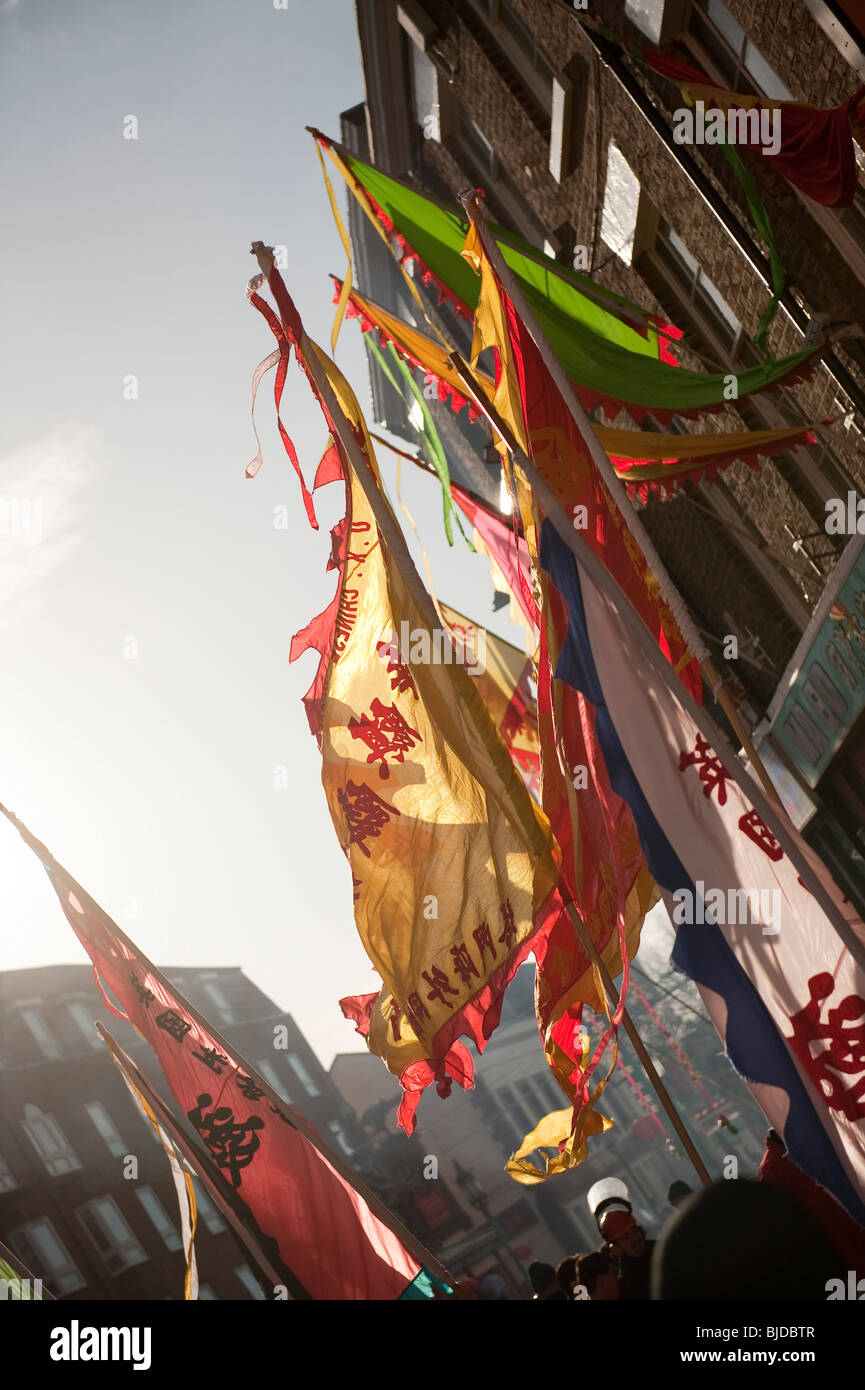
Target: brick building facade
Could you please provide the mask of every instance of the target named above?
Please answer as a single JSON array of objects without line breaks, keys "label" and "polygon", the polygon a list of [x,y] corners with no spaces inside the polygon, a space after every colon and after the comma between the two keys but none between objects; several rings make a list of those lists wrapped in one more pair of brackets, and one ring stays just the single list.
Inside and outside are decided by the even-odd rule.
[{"label": "brick building facade", "polygon": [[[167,1091],[151,1049],[131,1026],[111,1015],[87,965],[21,969],[0,974],[0,1237],[55,1297],[72,1300],[182,1299],[185,1267],[176,1195],[167,1159],[149,1121],[137,1107],[92,1022],[100,1019],[164,1097]],[[351,1163],[362,1136],[352,1112],[291,1017],[283,1013],[238,969],[186,969],[165,971],[172,983],[245,1055],[283,1098],[310,1120],[329,1145]],[[197,1182],[199,1221],[195,1243],[201,1298],[233,1300],[265,1297],[234,1234]],[[198,1134],[182,1122],[191,1145],[198,1147]]]},{"label": "brick building facade", "polygon": [[[451,204],[465,186],[482,186],[490,215],[567,264],[579,247],[591,277],[683,329],[685,345],[674,349],[683,367],[731,373],[762,360],[753,338],[770,297],[768,247],[753,224],[745,194],[719,147],[676,144],[671,137],[674,113],[684,103],[678,87],[632,57],[626,45],[651,44],[685,55],[721,87],[826,107],[843,104],[865,80],[865,50],[852,21],[813,0],[595,0],[587,9],[547,0],[356,0],[366,100],[360,111],[346,113],[342,130],[359,134],[353,146],[388,172]],[[800,350],[808,334],[828,329],[832,338],[810,380],[729,403],[725,411],[697,421],[673,418],[676,431],[736,430],[833,421],[811,444],[763,461],[759,472],[737,462],[708,485],[642,506],[642,519],[751,725],[804,801],[797,818],[847,891],[865,910],[865,730],[858,716],[865,702],[865,668],[854,653],[816,696],[806,693],[798,720],[834,754],[813,775],[771,726],[781,702],[826,614],[818,605],[862,541],[826,531],[827,502],[865,489],[865,184],[865,154],[859,150],[859,183],[851,208],[819,207],[759,159],[746,161],[772,225],[788,283],[766,338],[774,358]],[[429,305],[453,335],[459,332],[444,308]],[[725,640],[737,638],[738,659],[725,660]],[[354,218],[355,243],[366,235]]]}]

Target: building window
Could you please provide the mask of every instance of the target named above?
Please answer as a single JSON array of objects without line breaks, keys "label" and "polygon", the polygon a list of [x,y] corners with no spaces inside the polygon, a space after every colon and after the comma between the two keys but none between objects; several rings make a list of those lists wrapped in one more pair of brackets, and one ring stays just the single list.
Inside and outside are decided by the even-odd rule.
[{"label": "building window", "polygon": [[95,1199],[78,1208],[76,1214],[102,1258],[110,1273],[115,1274],[146,1261],[148,1257],[121,1212],[115,1200],[110,1195]]},{"label": "building window", "polygon": [[38,1014],[34,1009],[21,1009],[21,1017],[40,1049],[44,1057],[51,1060],[56,1060],[62,1057],[61,1049],[39,1013]]},{"label": "building window", "polygon": [[289,1062],[296,1075],[303,1085],[307,1094],[312,1097],[320,1096],[321,1092],[310,1074],[304,1066],[300,1058],[297,1054],[289,1054]]},{"label": "building window", "polygon": [[625,9],[625,16],[654,44],[659,44],[661,40],[664,12],[664,0],[626,0]]},{"label": "building window", "polygon": [[243,1265],[235,1268],[234,1273],[247,1290],[252,1298],[261,1301],[266,1301],[264,1294],[251,1270],[247,1266]]},{"label": "building window", "polygon": [[466,111],[461,109],[459,119],[459,133],[479,167],[491,178],[497,177],[499,170],[499,163],[494,148],[481,129]]},{"label": "building window", "polygon": [[343,1125],[339,1120],[332,1120],[328,1122],[328,1128],[345,1155],[351,1157],[354,1153],[354,1149],[347,1139]]},{"label": "building window", "polygon": [[553,1080],[549,1070],[535,1075],[532,1079],[536,1091],[543,1099],[545,1104],[552,1110],[564,1109],[569,1103],[566,1097]]},{"label": "building window", "polygon": [[615,143],[611,140],[608,147],[606,181],[600,235],[605,244],[629,266],[632,262],[640,196],[640,182],[632,171]]},{"label": "building window", "polygon": [[551,100],[552,85],[555,74],[554,66],[532,31],[525,23],[510,0],[494,0],[494,8],[498,11],[497,18],[504,29],[512,38],[526,60],[529,71],[526,75],[535,74],[539,79],[548,107]]},{"label": "building window", "polygon": [[415,43],[410,43],[411,78],[413,105],[415,119],[425,138],[441,142],[441,116],[439,100],[438,74],[430,58]]},{"label": "building window", "polygon": [[93,1123],[109,1149],[114,1156],[122,1156],[128,1151],[110,1116],[104,1106],[100,1102],[86,1103],[85,1108]]},{"label": "building window", "polygon": [[222,1023],[232,1024],[236,1019],[230,1003],[219,985],[209,981],[202,981],[202,990],[216,1009]]},{"label": "building window", "polygon": [[227,1225],[210,1197],[200,1185],[196,1185],[195,1190],[198,1216],[203,1220],[209,1232],[217,1234],[227,1230]]},{"label": "building window", "polygon": [[6,1163],[0,1155],[0,1193],[6,1192],[12,1190],[17,1187],[17,1181]]},{"label": "building window", "polygon": [[51,1285],[52,1291],[59,1295],[71,1293],[85,1287],[86,1282],[48,1219],[44,1218],[26,1224],[12,1231],[9,1237],[10,1244],[23,1261],[34,1278],[41,1278]]},{"label": "building window", "polygon": [[719,337],[731,348],[740,339],[742,326],[730,306],[673,229],[666,222],[660,221],[655,249],[663,265],[670,270],[683,289],[687,300],[701,310],[710,320]]},{"label": "building window", "polygon": [[45,1115],[35,1106],[29,1103],[25,1107],[22,1126],[26,1134],[51,1176],[58,1176],[81,1168],[81,1163],[56,1120],[51,1116]]},{"label": "building window", "polygon": [[102,1048],[103,1045],[95,1030],[94,1021],[89,1010],[80,1002],[75,1001],[67,1005],[68,1010],[72,1017],[91,1046],[95,1048]]},{"label": "building window", "polygon": [[182,1249],[182,1240],[180,1235],[170,1219],[156,1193],[149,1187],[136,1189],[136,1196],[146,1212],[167,1248],[171,1251],[176,1251]]},{"label": "building window", "polygon": [[497,1088],[496,1097],[509,1119],[515,1122],[524,1135],[534,1128],[536,1121],[532,1121],[517,1100],[512,1087],[506,1086]]},{"label": "building window", "polygon": [[772,69],[738,23],[722,0],[692,0],[688,31],[710,58],[728,90],[762,94],[774,100],[792,100],[792,95]]},{"label": "building window", "polygon": [[502,165],[492,145],[478,125],[462,108],[459,113],[458,128],[461,146],[469,165],[469,173],[474,166],[475,175],[483,179],[492,204],[497,203],[501,209],[499,220],[509,224],[521,235],[538,247],[543,248],[548,239],[547,230],[532,210],[524,194]]},{"label": "building window", "polygon": [[294,1104],[281,1076],[271,1062],[266,1060],[259,1060],[254,1063],[257,1070],[273,1089],[288,1105]]}]

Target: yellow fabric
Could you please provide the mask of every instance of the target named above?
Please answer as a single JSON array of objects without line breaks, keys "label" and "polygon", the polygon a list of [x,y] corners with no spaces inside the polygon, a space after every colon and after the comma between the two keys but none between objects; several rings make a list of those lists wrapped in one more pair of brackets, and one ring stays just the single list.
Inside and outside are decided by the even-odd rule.
[{"label": "yellow fabric", "polygon": [[[375,214],[364,191],[351,171],[332,146],[328,145],[327,152],[330,158],[343,177],[348,188],[392,254],[392,250],[387,234]],[[397,261],[404,281],[421,313],[442,343],[446,341],[438,328],[429,317],[425,304],[412,278],[401,261]],[[336,204],[325,173],[332,209],[338,219]],[[319,148],[318,139],[313,135],[317,150]],[[322,159],[322,167],[323,173],[325,167]]]},{"label": "yellow fabric", "polygon": [[[573,1108],[545,1115],[505,1167],[516,1182],[533,1185],[581,1164],[587,1156],[587,1138],[610,1129],[612,1121],[594,1109],[616,1064],[616,1044],[607,1074],[598,1081],[585,1104],[575,1112]],[[482,276],[473,348],[495,346],[502,369],[496,403],[526,453],[535,456],[541,443],[548,445],[549,428],[535,428],[524,418],[518,377],[497,282],[473,226],[463,254]],[[610,1018],[611,1010],[597,966],[592,964],[572,987],[555,1001],[544,1039],[544,1050],[557,1083],[573,1105],[577,1099],[576,1088],[569,1078],[574,1065],[553,1042],[552,1029],[574,1003],[581,1002]],[[538,561],[537,541],[538,526],[532,493],[519,467],[513,468],[524,530],[545,610],[549,656],[554,671],[558,660],[554,627],[550,616],[548,585]],[[645,912],[658,900],[659,892],[646,867],[642,867],[624,905],[625,949],[630,957],[636,952]],[[542,778],[560,779],[566,794],[573,830],[575,881],[579,889],[583,873],[578,803],[559,735],[555,765],[542,767]],[[618,934],[613,931],[600,957],[613,978],[623,970]],[[543,1154],[543,1172],[531,1162],[528,1155],[547,1146],[559,1150],[552,1159]],[[557,730],[562,728],[560,683],[552,681]],[[615,883],[608,882],[606,917],[615,921]],[[622,845],[623,862],[630,858],[634,845]],[[597,869],[612,880],[612,866],[600,864]],[[587,1040],[584,1034],[582,1068],[587,1062]],[[588,933],[592,936],[592,921],[587,922]]]},{"label": "yellow fabric", "polygon": [[[433,1037],[533,931],[534,917],[558,879],[558,851],[547,820],[529,796],[472,681],[460,665],[447,662],[443,634],[432,633],[378,534],[372,509],[347,459],[350,489],[348,551],[336,627],[336,640],[321,704],[322,779],[331,816],[353,873],[356,924],[363,946],[383,983],[372,1015],[368,1045],[398,1076],[413,1062],[431,1058]],[[354,430],[363,432],[371,462],[373,449],[357,402],[335,365],[315,348]],[[407,633],[407,650],[398,650]]]},{"label": "yellow fabric", "polygon": [[707,108],[712,107],[720,109],[726,114],[729,109],[751,109],[756,106],[770,110],[781,109],[786,105],[796,105],[800,103],[784,102],[750,94],[733,92],[710,84],[688,83],[681,85],[682,96],[689,105],[694,105],[697,100],[703,100]]},{"label": "yellow fabric", "polygon": [[[522,685],[526,695],[526,676],[530,663],[525,654],[511,644],[473,622],[443,602],[438,609],[450,631],[456,635],[467,654],[472,678],[497,728],[502,727],[516,689]],[[507,738],[511,752],[540,756],[536,716],[524,723]]]},{"label": "yellow fabric", "polygon": [[[194,1244],[197,1225],[197,1202],[193,1182],[186,1168],[186,1161],[182,1153],[162,1128],[148,1101],[129,1075],[109,1038],[105,1037],[106,1044],[128,1088],[140,1104],[152,1126],[168,1159],[177,1186],[178,1175],[183,1178],[188,1210],[189,1245],[186,1254],[186,1262],[184,1278],[184,1301],[196,1300],[198,1296],[198,1278]],[[181,1211],[181,1224],[186,1225]]]},{"label": "yellow fabric", "polygon": [[[481,290],[475,315],[470,364],[475,368],[480,353],[487,347],[498,347],[507,340],[507,332],[501,300],[497,291],[494,273],[484,253],[475,225],[471,223],[461,255],[481,277]],[[512,432],[519,447],[525,454],[529,451],[521,409],[514,407],[520,400],[517,372],[512,356],[508,353],[501,358],[501,376],[492,398],[492,404]]]},{"label": "yellow fabric", "polygon": [[347,257],[347,268],[338,303],[331,334],[331,346],[334,353],[352,285],[352,254],[351,243],[337,204],[334,192],[321,152],[320,146],[316,140],[315,145],[333,217]]},{"label": "yellow fabric", "polygon": [[[800,437],[805,426],[726,433],[682,434],[622,429],[592,424],[593,431],[605,450],[613,458],[658,460],[658,467],[644,467],[636,471],[616,467],[617,475],[625,481],[672,480],[701,463],[709,463],[716,455],[741,452],[751,454]],[[445,350],[422,331],[410,326],[363,295],[353,290],[351,297],[356,306],[407,355],[419,362],[424,369],[461,395],[465,395],[465,386]],[[481,392],[500,412],[519,438],[522,416],[512,418],[512,412],[500,411],[506,393],[497,393],[493,379],[474,366],[475,381]],[[494,335],[504,321],[495,312],[495,299],[489,304],[483,290],[479,310],[483,306],[480,330],[476,324],[475,333],[482,340],[480,350],[499,341]],[[664,459],[676,459],[680,462],[664,464]]]}]

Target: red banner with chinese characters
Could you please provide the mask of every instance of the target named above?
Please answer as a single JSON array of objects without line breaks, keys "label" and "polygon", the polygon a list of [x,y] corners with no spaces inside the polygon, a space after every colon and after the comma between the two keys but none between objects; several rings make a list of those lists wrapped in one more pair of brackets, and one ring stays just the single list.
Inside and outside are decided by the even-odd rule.
[{"label": "red banner with chinese characters", "polygon": [[284,1264],[311,1298],[331,1300],[394,1300],[400,1298],[422,1268],[395,1233],[376,1216],[363,1198],[305,1135],[318,1136],[306,1120],[286,1105],[275,1105],[243,1057],[216,1041],[197,1016],[120,930],[96,907],[51,857],[46,848],[19,824],[20,832],[47,869],[65,915],[95,967],[99,982],[113,994],[128,1019],[154,1049],[176,1102],[249,1213],[261,1244],[275,1265]]}]

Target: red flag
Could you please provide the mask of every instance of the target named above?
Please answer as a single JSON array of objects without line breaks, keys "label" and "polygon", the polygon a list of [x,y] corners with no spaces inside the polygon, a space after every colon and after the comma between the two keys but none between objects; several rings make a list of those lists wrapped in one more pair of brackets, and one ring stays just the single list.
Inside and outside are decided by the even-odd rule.
[{"label": "red flag", "polygon": [[274,1263],[288,1266],[294,1296],[331,1300],[392,1300],[401,1298],[421,1271],[421,1265],[397,1234],[375,1214],[365,1199],[328,1158],[312,1125],[279,1099],[263,1079],[202,1018],[24,827],[14,823],[46,868],[65,915],[93,963],[98,984],[109,989],[126,1013],[120,1013],[105,995],[109,1009],[133,1024],[156,1052],[172,1094],[256,1225],[263,1247]]}]

